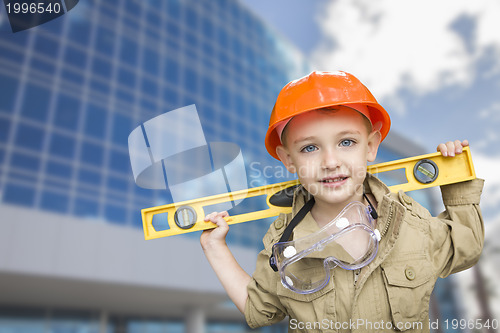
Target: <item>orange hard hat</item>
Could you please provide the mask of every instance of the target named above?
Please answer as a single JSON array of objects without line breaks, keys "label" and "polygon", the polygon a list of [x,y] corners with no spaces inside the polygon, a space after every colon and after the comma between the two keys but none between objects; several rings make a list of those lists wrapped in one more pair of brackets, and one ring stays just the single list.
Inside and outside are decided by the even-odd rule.
[{"label": "orange hard hat", "polygon": [[[281,139],[276,128],[285,121],[288,121],[292,117],[308,111],[328,107],[342,105],[348,106],[351,105],[369,119],[374,127],[378,129],[382,136],[382,140],[387,136],[391,123],[389,115],[385,109],[379,104],[367,88],[355,77],[351,74],[342,71],[334,72],[319,72],[315,71],[304,77],[289,83],[280,91],[271,114],[269,126],[265,140],[265,144],[268,151],[274,158],[279,159],[276,153],[276,147],[281,145]],[[359,108],[360,104],[363,108]]]}]

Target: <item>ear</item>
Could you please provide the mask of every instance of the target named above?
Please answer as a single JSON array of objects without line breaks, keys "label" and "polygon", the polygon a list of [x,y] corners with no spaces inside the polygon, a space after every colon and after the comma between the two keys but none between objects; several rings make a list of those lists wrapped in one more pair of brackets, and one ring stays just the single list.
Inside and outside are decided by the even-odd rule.
[{"label": "ear", "polygon": [[371,162],[375,161],[380,143],[381,143],[381,139],[382,137],[380,131],[376,130],[374,130],[369,134],[368,139],[368,144],[367,159],[370,163]]},{"label": "ear", "polygon": [[286,168],[290,173],[296,173],[296,169],[294,165],[290,155],[287,149],[282,145],[280,145],[276,147],[276,152],[278,156]]}]

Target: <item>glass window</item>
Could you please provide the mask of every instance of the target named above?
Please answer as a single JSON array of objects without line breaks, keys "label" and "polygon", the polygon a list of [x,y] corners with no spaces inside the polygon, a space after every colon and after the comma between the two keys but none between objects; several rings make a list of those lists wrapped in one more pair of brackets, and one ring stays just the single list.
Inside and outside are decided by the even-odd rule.
[{"label": "glass window", "polygon": [[20,205],[33,206],[34,202],[35,192],[33,188],[28,186],[10,183],[7,184],[4,190],[3,200],[5,203],[20,204]]},{"label": "glass window", "polygon": [[131,1],[125,1],[125,12],[138,15],[141,11],[141,9],[139,5],[139,1],[129,0]]},{"label": "glass window", "polygon": [[116,92],[116,96],[119,101],[120,102],[128,106],[134,103],[134,99],[133,92],[131,91],[127,91],[122,88],[121,89],[120,86]]},{"label": "glass window", "polygon": [[51,176],[67,179],[70,179],[71,177],[72,172],[72,168],[69,164],[65,164],[61,163],[51,160],[50,159],[47,163],[46,168],[46,172]]},{"label": "glass window", "polygon": [[86,62],[86,57],[87,55],[85,50],[80,50],[71,46],[67,45],[65,50],[64,59],[64,63],[70,65],[71,65],[79,69],[85,68]]},{"label": "glass window", "polygon": [[136,66],[137,64],[137,56],[138,46],[136,42],[130,39],[129,40],[130,36],[124,38],[122,38],[121,42],[120,57],[121,61],[128,64],[132,66]]},{"label": "glass window", "polygon": [[179,5],[179,0],[169,0],[171,1],[167,1],[167,13],[168,13],[170,17],[175,18],[173,19],[178,20],[181,14],[180,3]]},{"label": "glass window", "polygon": [[122,152],[116,150],[112,150],[110,162],[110,168],[112,172],[120,172],[129,175],[130,169],[130,162],[129,158],[128,153]]},{"label": "glass window", "polygon": [[4,142],[3,143],[7,142],[10,130],[10,126],[11,122],[10,119],[0,118],[0,142]]},{"label": "glass window", "polygon": [[69,159],[73,159],[74,157],[75,145],[75,141],[72,137],[55,133],[53,133],[51,137],[49,150],[51,154],[55,155]]},{"label": "glass window", "polygon": [[35,47],[34,45],[35,54],[41,54],[50,59],[57,59],[57,57],[59,46],[59,42],[56,41],[45,37],[40,34],[37,34],[37,37],[35,41]]},{"label": "glass window", "polygon": [[134,89],[135,87],[135,83],[136,77],[135,73],[122,67],[118,73],[118,80],[120,84],[121,85]]},{"label": "glass window", "polygon": [[83,76],[83,72],[79,70],[69,69],[64,69],[62,72],[62,76],[63,80],[69,83],[79,85],[83,85],[84,80]]},{"label": "glass window", "polygon": [[158,55],[156,51],[147,47],[143,49],[143,64],[142,66],[145,72],[147,72],[155,76],[158,74],[159,68],[159,59]]},{"label": "glass window", "polygon": [[101,182],[101,174],[97,172],[90,170],[82,168],[81,167],[78,171],[78,179],[82,184],[100,186]]},{"label": "glass window", "polygon": [[93,137],[102,139],[105,135],[106,126],[107,120],[107,112],[103,109],[90,103],[86,113],[84,129],[85,134]]},{"label": "glass window", "polygon": [[22,111],[23,116],[27,117],[31,119],[40,121],[45,122],[47,118],[48,110],[48,106],[50,98],[50,92],[47,90],[38,86],[31,84],[27,84],[25,94],[23,100],[24,101]]},{"label": "glass window", "polygon": [[[0,90],[2,93],[0,108],[2,111],[6,111],[8,113],[13,112],[15,99],[17,94],[18,80],[4,75],[0,74]],[[2,51],[3,53],[3,48]]]},{"label": "glass window", "polygon": [[164,101],[169,105],[177,105],[178,96],[177,92],[173,89],[167,86],[166,85],[163,89],[163,91],[162,95]]},{"label": "glass window", "polygon": [[219,91],[219,103],[225,110],[226,111],[230,111],[231,109],[231,95],[228,89],[225,85],[221,85]]},{"label": "glass window", "polygon": [[97,34],[97,38],[95,48],[98,52],[107,56],[113,56],[113,48],[116,37],[114,32],[105,28],[99,26]]},{"label": "glass window", "polygon": [[28,155],[20,153],[14,152],[12,156],[11,166],[15,168],[13,169],[20,170],[28,170],[38,172],[40,167],[40,159],[38,156]]},{"label": "glass window", "polygon": [[99,204],[97,201],[86,198],[77,197],[75,200],[74,207],[74,214],[78,216],[87,217],[97,217],[98,215],[99,208]]},{"label": "glass window", "polygon": [[68,197],[65,195],[47,190],[42,192],[41,202],[40,204],[42,208],[52,211],[61,212],[66,212],[68,208]]},{"label": "glass window", "polygon": [[164,61],[165,61],[165,67],[164,65],[165,71],[164,77],[170,82],[176,85],[179,81],[179,65],[177,61],[168,57],[166,57]]},{"label": "glass window", "polygon": [[36,69],[37,70],[42,72],[47,75],[50,75],[50,82],[46,82],[44,83],[50,86],[53,84],[54,78],[52,77],[55,70],[55,62],[51,59],[42,58],[38,56],[34,56],[31,61],[31,67]]},{"label": "glass window", "polygon": [[107,204],[105,208],[105,216],[107,220],[113,222],[121,224],[125,224],[126,222],[126,211],[124,207],[110,204]]},{"label": "glass window", "polygon": [[191,93],[196,94],[198,90],[197,75],[195,71],[188,67],[185,67],[184,87],[185,91],[187,91]]},{"label": "glass window", "polygon": [[111,76],[112,72],[112,64],[108,61],[97,57],[93,59],[93,65],[92,63],[93,72],[103,77],[108,78]]},{"label": "glass window", "polygon": [[85,163],[100,167],[101,166],[103,162],[104,150],[102,146],[98,145],[85,141],[82,146],[81,155],[81,160],[84,164]]},{"label": "glass window", "polygon": [[104,95],[108,97],[110,93],[110,87],[108,82],[102,79],[96,77],[92,77],[91,82],[91,87],[92,93],[98,94],[100,95]]},{"label": "glass window", "polygon": [[158,95],[158,82],[155,81],[147,78],[143,78],[141,82],[141,92],[150,96],[157,97]]},{"label": "glass window", "polygon": [[15,140],[15,144],[22,147],[35,150],[37,151],[41,150],[44,136],[44,131],[39,128],[28,125],[20,124],[17,131]]},{"label": "glass window", "polygon": [[70,96],[62,94],[59,94],[57,100],[56,108],[54,118],[54,123],[56,126],[67,130],[74,131],[77,129],[78,121],[78,117],[80,109],[80,101]]},{"label": "glass window", "polygon": [[201,38],[204,40],[211,41],[213,37],[213,25],[211,19],[210,21],[210,17],[204,16],[206,17],[201,17],[201,29],[200,31],[203,37]]},{"label": "glass window", "polygon": [[211,78],[209,77],[204,76],[202,79],[202,92],[203,96],[206,100],[211,102],[215,101],[215,85]]},{"label": "glass window", "polygon": [[121,146],[128,146],[128,137],[132,129],[132,122],[130,117],[115,112],[113,115],[113,127],[112,138],[113,142]]},{"label": "glass window", "polygon": [[108,189],[124,193],[128,191],[128,179],[123,177],[115,177],[111,175],[109,175],[107,179],[107,185],[106,183]]}]

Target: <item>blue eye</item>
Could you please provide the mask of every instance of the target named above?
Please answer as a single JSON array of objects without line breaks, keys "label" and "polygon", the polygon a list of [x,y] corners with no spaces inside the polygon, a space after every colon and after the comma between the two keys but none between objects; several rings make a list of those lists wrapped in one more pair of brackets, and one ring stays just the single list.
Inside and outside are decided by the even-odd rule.
[{"label": "blue eye", "polygon": [[340,142],[340,146],[345,147],[349,147],[353,145],[354,143],[354,141],[350,139],[345,139]]},{"label": "blue eye", "polygon": [[301,152],[311,152],[317,150],[317,149],[318,148],[313,145],[309,145],[305,146],[305,147],[301,149]]}]

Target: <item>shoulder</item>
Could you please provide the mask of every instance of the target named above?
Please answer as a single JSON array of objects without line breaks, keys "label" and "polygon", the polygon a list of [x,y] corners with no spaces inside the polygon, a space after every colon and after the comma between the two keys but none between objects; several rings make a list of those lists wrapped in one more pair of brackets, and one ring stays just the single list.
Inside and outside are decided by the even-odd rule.
[{"label": "shoulder", "polygon": [[399,191],[397,194],[393,194],[393,198],[404,206],[406,209],[412,216],[417,217],[424,219],[427,219],[432,217],[429,211],[424,207],[417,201],[412,197],[407,194],[403,191]]},{"label": "shoulder", "polygon": [[289,222],[291,218],[291,213],[289,214],[280,213],[280,214],[276,219],[270,226],[268,230],[263,239],[264,249],[270,252],[272,251],[272,247],[280,238]]}]

